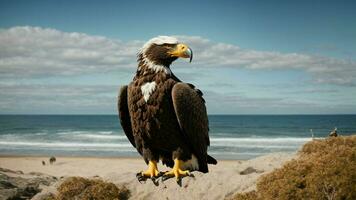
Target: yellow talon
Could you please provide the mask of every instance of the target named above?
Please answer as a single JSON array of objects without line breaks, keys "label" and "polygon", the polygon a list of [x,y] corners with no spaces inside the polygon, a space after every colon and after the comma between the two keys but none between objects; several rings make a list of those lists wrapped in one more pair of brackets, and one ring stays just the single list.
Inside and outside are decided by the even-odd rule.
[{"label": "yellow talon", "polygon": [[157,177],[161,174],[160,173],[157,168],[157,162],[153,160],[151,161],[149,161],[148,168],[146,171],[142,172],[141,173],[143,177],[151,178],[156,177]]},{"label": "yellow talon", "polygon": [[176,177],[177,181],[179,181],[182,177],[189,176],[191,175],[189,171],[190,170],[181,170],[182,166],[182,163],[183,161],[176,159],[174,159],[174,165],[171,171],[166,172],[166,173],[162,176],[167,178],[170,177]]}]

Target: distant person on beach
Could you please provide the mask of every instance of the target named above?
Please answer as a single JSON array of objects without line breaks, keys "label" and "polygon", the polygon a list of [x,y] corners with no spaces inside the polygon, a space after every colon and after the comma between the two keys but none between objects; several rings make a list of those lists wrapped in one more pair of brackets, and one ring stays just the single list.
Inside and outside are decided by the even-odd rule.
[{"label": "distant person on beach", "polygon": [[53,155],[52,158],[51,156],[49,160],[50,164],[54,164],[52,163],[56,162],[56,159]]}]

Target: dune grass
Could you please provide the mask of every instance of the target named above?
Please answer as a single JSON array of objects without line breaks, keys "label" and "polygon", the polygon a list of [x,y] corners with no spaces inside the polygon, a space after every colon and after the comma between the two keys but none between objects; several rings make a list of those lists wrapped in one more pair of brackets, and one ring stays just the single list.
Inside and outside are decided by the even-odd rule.
[{"label": "dune grass", "polygon": [[102,181],[98,179],[88,179],[80,177],[70,177],[65,180],[57,189],[59,193],[52,199],[61,200],[68,200],[72,199],[83,200],[91,200],[95,199],[106,200],[124,200],[128,199],[130,195],[130,191],[124,187],[118,188],[115,184]]},{"label": "dune grass", "polygon": [[299,157],[285,164],[283,167],[263,176],[258,180],[257,187],[257,191],[239,194],[234,197],[235,200],[252,200],[279,199],[283,200],[292,199],[338,200],[347,200],[356,199],[356,135],[351,136],[335,137],[330,138],[314,140],[305,144],[299,152]]}]

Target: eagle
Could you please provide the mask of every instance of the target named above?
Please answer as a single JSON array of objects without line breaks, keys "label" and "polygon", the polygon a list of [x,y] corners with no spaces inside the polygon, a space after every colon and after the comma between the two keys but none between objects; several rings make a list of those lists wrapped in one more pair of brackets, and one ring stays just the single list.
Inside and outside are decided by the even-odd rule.
[{"label": "eagle", "polygon": [[[133,146],[143,158],[148,167],[146,171],[139,172],[136,176],[140,182],[147,179],[157,180],[160,176],[164,180],[175,177],[178,183],[184,176],[192,176],[191,171],[208,172],[208,164],[217,164],[217,160],[207,154],[207,149],[210,144],[209,137],[209,130],[207,112],[202,92],[193,85],[188,83],[185,83],[175,76],[171,70],[170,66],[177,58],[189,58],[191,63],[193,56],[193,51],[186,44],[178,42],[175,37],[163,36],[159,36],[149,40],[139,51],[137,55],[138,68],[132,82],[121,87],[118,99],[118,108],[120,123],[128,139]],[[160,172],[156,166],[159,161],[172,169],[166,172]]]}]

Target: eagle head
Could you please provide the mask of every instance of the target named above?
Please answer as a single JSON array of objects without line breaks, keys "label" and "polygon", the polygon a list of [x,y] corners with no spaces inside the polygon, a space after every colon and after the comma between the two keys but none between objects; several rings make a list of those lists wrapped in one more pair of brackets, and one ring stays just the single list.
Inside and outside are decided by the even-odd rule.
[{"label": "eagle head", "polygon": [[191,49],[185,44],[181,43],[180,44],[176,38],[167,36],[159,36],[154,38],[153,38],[146,42],[138,54],[139,67],[145,66],[156,71],[167,70],[172,62],[179,58],[190,58],[190,63],[193,57],[193,53]]}]

